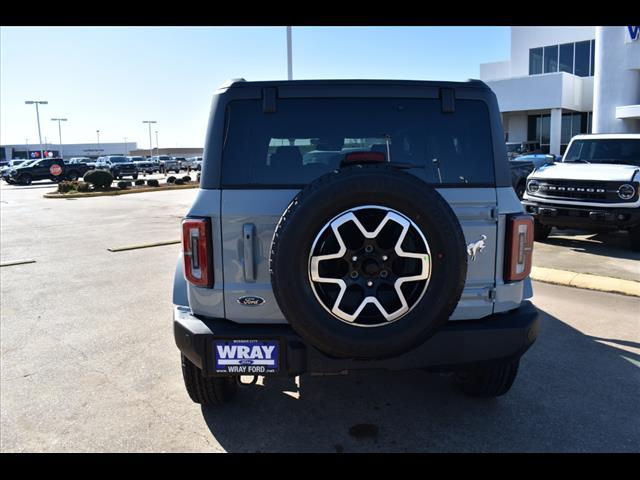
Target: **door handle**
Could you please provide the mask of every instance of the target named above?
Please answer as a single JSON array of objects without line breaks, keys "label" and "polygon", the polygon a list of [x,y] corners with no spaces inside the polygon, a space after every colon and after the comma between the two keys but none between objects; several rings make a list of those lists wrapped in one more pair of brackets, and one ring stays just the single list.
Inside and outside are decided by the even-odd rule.
[{"label": "door handle", "polygon": [[254,247],[255,225],[251,223],[247,223],[243,225],[243,245],[244,267],[244,278],[246,282],[255,282],[255,262]]}]

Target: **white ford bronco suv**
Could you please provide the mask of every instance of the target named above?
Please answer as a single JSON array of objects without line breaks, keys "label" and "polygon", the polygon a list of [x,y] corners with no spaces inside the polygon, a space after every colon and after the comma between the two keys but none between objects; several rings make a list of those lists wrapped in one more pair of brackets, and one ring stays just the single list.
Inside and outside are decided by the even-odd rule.
[{"label": "white ford bronco suv", "polygon": [[420,369],[450,373],[464,393],[489,398],[507,393],[516,377],[521,356],[535,341],[538,331],[538,312],[529,300],[533,293],[529,277],[533,244],[533,218],[525,212],[512,187],[496,96],[482,81],[450,82],[370,80],[274,81],[248,82],[241,79],[226,83],[217,90],[212,104],[198,194],[183,222],[183,246],[174,279],[174,339],[181,353],[184,382],[193,402],[218,405],[232,399],[243,376],[296,376],[306,374],[332,374],[364,369]]},{"label": "white ford bronco suv", "polygon": [[586,134],[573,137],[563,157],[561,162],[542,166],[534,170],[527,178],[527,186],[523,202],[527,212],[535,216],[535,239],[541,241],[546,239],[554,227],[599,231],[628,230],[631,249],[640,252],[640,134]]}]

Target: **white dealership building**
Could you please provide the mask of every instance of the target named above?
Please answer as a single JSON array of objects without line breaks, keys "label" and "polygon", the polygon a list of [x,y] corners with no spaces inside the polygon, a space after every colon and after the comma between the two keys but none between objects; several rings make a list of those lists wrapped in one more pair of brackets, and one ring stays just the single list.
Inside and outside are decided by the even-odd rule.
[{"label": "white dealership building", "polygon": [[612,27],[511,27],[511,59],[503,61],[481,64],[479,77],[490,86],[497,96],[507,142],[538,141],[543,150],[555,154],[563,153],[571,137],[580,133],[640,133],[640,26],[616,26]]},{"label": "white dealership building", "polygon": [[94,143],[72,144],[64,144],[46,143],[41,146],[38,144],[22,144],[0,145],[0,159],[5,160],[13,159],[32,158],[32,159],[50,156],[59,156],[62,154],[65,159],[76,157],[88,157],[94,159],[103,155],[129,155],[131,151],[137,150],[137,142],[116,142],[112,143]]}]

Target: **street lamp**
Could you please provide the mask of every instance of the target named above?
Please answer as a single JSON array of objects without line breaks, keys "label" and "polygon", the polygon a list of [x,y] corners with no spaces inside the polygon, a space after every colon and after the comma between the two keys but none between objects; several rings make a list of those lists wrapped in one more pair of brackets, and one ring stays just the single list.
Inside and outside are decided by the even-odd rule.
[{"label": "street lamp", "polygon": [[156,155],[159,155],[159,147],[158,136],[158,132],[156,129],[155,133],[156,139]]},{"label": "street lamp", "polygon": [[63,148],[61,136],[61,122],[64,121],[66,122],[68,120],[65,118],[53,118],[50,120],[58,122],[59,132],[60,154],[60,158],[63,158]]},{"label": "street lamp", "polygon": [[127,137],[124,137],[125,147],[125,151],[124,155],[127,155],[128,151],[126,150],[128,150],[127,145]]},{"label": "street lamp", "polygon": [[146,120],[141,123],[145,123],[148,124],[149,129],[149,133],[150,151],[150,156],[153,156],[152,138],[151,133],[151,124],[154,124],[158,122],[156,121]]},{"label": "street lamp", "polygon": [[33,101],[29,100],[24,103],[28,105],[35,104],[36,108],[37,119],[40,150],[40,158],[44,157],[43,156],[42,142],[40,125],[39,116],[39,112],[38,105],[41,104],[48,104],[48,101]]},{"label": "street lamp", "polygon": [[26,159],[28,160],[30,159],[29,154],[29,139],[27,138],[25,138],[26,144]]},{"label": "street lamp", "polygon": [[97,136],[97,143],[99,147],[100,144],[100,130],[96,130]]}]

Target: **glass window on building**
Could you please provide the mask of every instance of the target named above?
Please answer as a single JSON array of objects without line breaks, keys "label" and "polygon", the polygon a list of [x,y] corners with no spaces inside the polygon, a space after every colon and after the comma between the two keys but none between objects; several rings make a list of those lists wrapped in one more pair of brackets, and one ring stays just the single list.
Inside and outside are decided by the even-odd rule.
[{"label": "glass window on building", "polygon": [[548,153],[550,148],[550,114],[544,115],[532,115],[528,116],[528,141],[535,141],[540,143],[540,148],[543,153]]},{"label": "glass window on building", "polygon": [[591,52],[590,56],[591,64],[590,75],[594,77],[595,71],[595,40],[591,40]]},{"label": "glass window on building", "polygon": [[560,45],[559,50],[559,71],[567,72],[573,74],[574,60],[574,43],[569,43]]},{"label": "glass window on building", "polygon": [[544,47],[544,73],[553,73],[558,71],[558,45]]},{"label": "glass window on building", "polygon": [[575,75],[583,77],[588,77],[590,73],[590,59],[591,41],[587,40],[588,41],[577,42],[575,45]]},{"label": "glass window on building", "polygon": [[543,70],[543,47],[531,49],[530,50],[529,73],[530,75],[541,74]]}]

